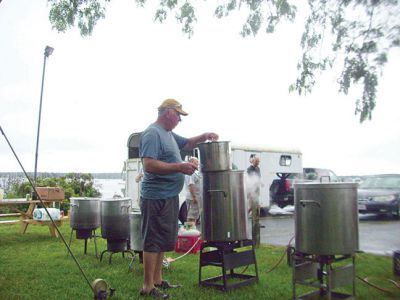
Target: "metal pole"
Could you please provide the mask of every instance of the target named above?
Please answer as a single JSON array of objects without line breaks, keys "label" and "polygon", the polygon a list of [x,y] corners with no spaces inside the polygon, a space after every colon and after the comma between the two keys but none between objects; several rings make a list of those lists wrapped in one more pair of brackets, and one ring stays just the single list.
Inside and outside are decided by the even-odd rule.
[{"label": "metal pole", "polygon": [[40,101],[39,111],[38,124],[37,134],[36,147],[35,159],[34,176],[34,187],[36,188],[37,168],[38,155],[39,141],[40,132],[41,116],[42,104],[43,94],[44,80],[45,76],[46,58],[47,58],[51,55],[54,50],[54,48],[47,46],[46,46],[44,54],[44,58],[42,76],[41,88]]}]

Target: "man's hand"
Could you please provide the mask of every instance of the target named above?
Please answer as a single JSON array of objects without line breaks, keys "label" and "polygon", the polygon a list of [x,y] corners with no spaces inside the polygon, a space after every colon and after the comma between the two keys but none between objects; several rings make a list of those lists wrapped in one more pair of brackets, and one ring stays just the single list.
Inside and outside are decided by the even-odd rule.
[{"label": "man's hand", "polygon": [[215,141],[219,139],[219,136],[215,133],[209,132],[205,132],[207,133],[204,133],[205,140],[208,140]]},{"label": "man's hand", "polygon": [[187,175],[192,175],[197,169],[196,165],[192,163],[188,162],[185,162],[180,164],[180,172]]}]

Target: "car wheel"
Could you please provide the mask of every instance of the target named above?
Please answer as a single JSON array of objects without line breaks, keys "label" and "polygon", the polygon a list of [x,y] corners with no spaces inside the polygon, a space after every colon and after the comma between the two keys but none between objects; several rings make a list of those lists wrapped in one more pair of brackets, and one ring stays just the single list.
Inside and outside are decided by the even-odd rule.
[{"label": "car wheel", "polygon": [[397,208],[396,209],[392,211],[392,215],[395,219],[399,219],[400,217],[400,201],[397,205]]}]

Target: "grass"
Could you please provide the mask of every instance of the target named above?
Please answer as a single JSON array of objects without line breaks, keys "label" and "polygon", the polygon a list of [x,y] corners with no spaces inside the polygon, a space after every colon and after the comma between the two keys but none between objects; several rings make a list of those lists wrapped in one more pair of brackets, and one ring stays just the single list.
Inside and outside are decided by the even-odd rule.
[{"label": "grass", "polygon": [[[46,226],[29,226],[25,234],[19,234],[19,224],[18,225],[0,226],[0,299],[92,299],[93,295],[86,281],[67,252],[66,248],[60,239],[51,238]],[[165,270],[164,277],[173,283],[182,283],[183,287],[170,292],[173,299],[291,299],[292,295],[292,270],[286,263],[286,255],[283,259],[281,264],[271,272],[267,273],[278,261],[285,252],[285,248],[264,245],[256,251],[260,282],[226,292],[211,288],[198,287],[199,254],[190,254],[170,264],[170,268]],[[142,265],[138,263],[138,259],[134,262],[132,272],[128,270],[130,255],[113,254],[112,265],[108,264],[109,253],[104,254],[102,263],[95,258],[93,240],[88,241],[87,255],[84,254],[84,240],[77,240],[73,237],[71,248],[91,283],[98,278],[106,280],[109,285],[116,289],[116,293],[112,299],[118,300],[127,299],[138,299],[138,292],[141,287],[143,279],[143,270]],[[357,254],[356,263],[357,275],[383,288],[391,290],[393,294],[384,293],[358,280],[356,282],[357,299],[400,299],[400,290],[395,288],[387,279],[399,281],[393,274],[392,258],[388,257],[365,254]],[[204,279],[220,274],[220,268],[206,267],[202,269]],[[67,223],[59,228],[67,241],[69,240],[70,228]],[[98,243],[99,255],[106,247],[106,240],[99,238]],[[167,256],[175,258],[182,255],[171,251]],[[254,274],[254,267],[249,267],[245,274]],[[303,294],[304,289],[297,285],[299,295]],[[245,268],[239,268],[238,273]]]}]

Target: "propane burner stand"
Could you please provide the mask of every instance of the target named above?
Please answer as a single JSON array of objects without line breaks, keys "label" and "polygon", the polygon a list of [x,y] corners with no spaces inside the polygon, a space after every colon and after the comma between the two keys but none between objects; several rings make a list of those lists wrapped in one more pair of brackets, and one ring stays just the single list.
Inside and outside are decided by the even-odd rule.
[{"label": "propane burner stand", "polygon": [[[241,240],[243,241],[225,242],[206,242],[201,245],[200,255],[199,276],[199,285],[201,286],[218,288],[224,291],[250,284],[254,282],[258,283],[259,279],[254,246],[252,240]],[[222,270],[222,275],[202,280],[202,267],[206,266],[211,266],[220,267]],[[244,266],[247,271],[247,266],[254,264],[255,271],[255,275],[246,274],[240,273],[236,273],[233,269]],[[211,247],[216,248],[216,250],[204,251],[205,249]],[[234,279],[234,283],[228,283],[229,279]],[[248,247],[251,246],[251,249],[246,249],[243,247]]]},{"label": "propane burner stand", "polygon": [[70,246],[71,245],[73,232],[75,229],[76,233],[76,238],[79,239],[84,239],[84,254],[87,254],[87,240],[93,237],[95,249],[95,255],[97,259],[98,257],[97,245],[96,240],[96,230],[94,229],[76,229],[72,228],[71,230],[69,243],[68,246]]},{"label": "propane burner stand", "polygon": [[112,255],[116,253],[122,253],[122,256],[125,257],[125,253],[131,254],[134,258],[135,254],[130,250],[129,249],[129,240],[125,239],[107,239],[107,249],[102,252],[100,256],[100,261],[102,261],[103,255],[107,252],[111,252],[110,256],[109,257],[109,264],[111,264],[112,260]]},{"label": "propane burner stand", "polygon": [[[329,300],[338,299],[356,299],[355,284],[355,254],[338,256],[332,255],[309,255],[297,252],[294,251],[288,255],[292,256],[289,259],[292,267],[293,277],[293,299],[325,299]],[[300,296],[296,296],[296,284],[317,288],[317,290]],[[346,286],[351,286],[352,290],[350,294],[335,291],[335,289]]]}]

